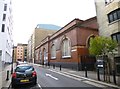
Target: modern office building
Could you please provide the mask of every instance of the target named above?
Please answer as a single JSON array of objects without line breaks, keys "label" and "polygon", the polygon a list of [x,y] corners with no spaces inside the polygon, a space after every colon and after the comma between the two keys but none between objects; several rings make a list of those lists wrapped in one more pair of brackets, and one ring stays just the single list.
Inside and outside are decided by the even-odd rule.
[{"label": "modern office building", "polygon": [[[114,58],[116,60],[111,60],[111,63],[115,63],[113,61],[117,62],[116,63],[116,66],[113,66],[113,64],[111,65],[112,69],[111,67],[112,70],[116,69],[113,67],[116,67],[118,73],[119,72],[120,74],[120,61],[119,63],[120,57],[120,0],[95,0],[96,9],[97,19],[99,27],[99,35],[101,36],[112,37],[112,39],[117,41],[118,42],[118,46],[117,51],[114,52],[115,55],[113,56]],[[112,55],[110,55],[111,56],[112,58]]]},{"label": "modern office building", "polygon": [[[4,64],[11,63],[12,61],[12,57],[13,41],[12,33],[13,29],[13,24],[12,24],[13,22],[12,17],[13,19],[12,14],[12,3],[11,1],[13,0],[0,0],[0,89],[2,88],[2,85],[4,85],[5,77],[4,78],[5,74],[6,70],[5,71],[6,65]],[[2,73],[4,74],[1,74]]]},{"label": "modern office building", "polygon": [[0,53],[1,55],[0,56],[1,60],[3,63],[12,62],[12,56],[13,42],[12,32],[13,30],[13,23],[12,25],[13,22],[12,17],[13,19],[12,14],[12,8],[11,3],[12,5],[11,0],[1,0],[0,3]]},{"label": "modern office building", "polygon": [[27,44],[19,44],[21,43],[17,44],[17,48],[16,52],[15,56],[16,54],[16,61],[27,61]]},{"label": "modern office building", "polygon": [[88,51],[89,46],[89,42],[91,37],[99,36],[98,35],[98,28],[97,21],[96,17],[92,17],[92,18],[86,20],[82,20],[78,19],[77,18],[73,20],[56,32],[52,35],[51,36],[49,35],[42,39],[39,45],[39,46],[36,47],[35,52],[35,62],[39,64],[46,65],[59,66],[76,69],[80,70],[84,70],[85,66],[90,70],[93,70],[94,68],[95,61],[95,57],[89,55],[89,49]]},{"label": "modern office building", "polygon": [[56,32],[59,28],[59,27],[55,25],[52,25],[48,24],[50,25],[44,24],[38,24],[35,29],[32,35],[31,35],[29,40],[28,41],[28,60],[29,62],[33,62],[34,64],[34,57],[35,47],[36,47],[40,44],[41,40],[47,36],[48,35],[50,35]]}]

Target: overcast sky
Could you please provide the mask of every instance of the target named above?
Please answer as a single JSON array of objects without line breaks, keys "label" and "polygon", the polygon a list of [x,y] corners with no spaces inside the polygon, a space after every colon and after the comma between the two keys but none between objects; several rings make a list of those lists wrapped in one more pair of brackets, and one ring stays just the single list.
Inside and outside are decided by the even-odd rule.
[{"label": "overcast sky", "polygon": [[64,26],[71,21],[76,18],[83,20],[90,18],[96,15],[94,0],[12,0],[13,16],[13,35],[14,44],[16,45],[18,43],[27,43],[31,35],[37,24],[52,24],[57,25],[62,27]]}]

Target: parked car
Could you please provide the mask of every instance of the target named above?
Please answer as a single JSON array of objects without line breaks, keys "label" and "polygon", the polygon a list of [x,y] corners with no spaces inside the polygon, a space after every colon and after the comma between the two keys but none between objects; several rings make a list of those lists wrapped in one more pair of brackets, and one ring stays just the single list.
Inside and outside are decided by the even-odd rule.
[{"label": "parked car", "polygon": [[13,74],[12,73],[12,78],[11,83],[12,87],[14,87],[19,84],[23,84],[22,85],[31,83],[32,84],[36,85],[37,81],[37,74],[33,66],[31,65],[25,64],[21,64],[23,65],[18,65],[15,70]]},{"label": "parked car", "polygon": [[27,62],[26,61],[22,62],[23,61],[18,61],[17,60],[16,65],[27,64]]}]

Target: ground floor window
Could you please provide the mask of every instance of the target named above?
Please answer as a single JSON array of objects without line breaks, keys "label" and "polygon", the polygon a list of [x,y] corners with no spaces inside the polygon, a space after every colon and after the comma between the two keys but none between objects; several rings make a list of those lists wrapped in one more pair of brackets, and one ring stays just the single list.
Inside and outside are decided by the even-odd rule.
[{"label": "ground floor window", "polygon": [[63,40],[62,43],[62,58],[71,57],[71,51],[70,47],[71,49],[70,44],[70,42],[67,38]]},{"label": "ground floor window", "polygon": [[55,59],[56,57],[56,49],[55,45],[52,45],[51,50],[51,59]]},{"label": "ground floor window", "polygon": [[46,65],[48,63],[48,59],[46,49],[44,49],[44,64]]},{"label": "ground floor window", "polygon": [[36,52],[36,60],[38,60],[38,52]]},{"label": "ground floor window", "polygon": [[42,52],[40,50],[40,58],[39,56],[40,60],[40,63],[42,63]]},{"label": "ground floor window", "polygon": [[113,40],[116,40],[119,44],[120,42],[120,32],[116,33],[111,35]]}]

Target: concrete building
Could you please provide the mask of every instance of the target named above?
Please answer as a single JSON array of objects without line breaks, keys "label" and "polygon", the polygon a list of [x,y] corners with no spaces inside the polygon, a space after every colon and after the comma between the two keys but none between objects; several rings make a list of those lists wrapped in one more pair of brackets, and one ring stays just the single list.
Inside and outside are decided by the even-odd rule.
[{"label": "concrete building", "polygon": [[[114,41],[115,39],[118,43],[118,47],[116,52],[115,50],[115,54],[114,56],[110,55],[112,59],[112,57],[114,57],[116,62],[116,66],[117,70],[119,70],[119,71],[118,71],[116,71],[120,73],[120,64],[119,59],[120,61],[120,0],[95,0],[96,9],[97,19],[99,27],[99,35],[102,36],[110,37],[111,36]],[[112,68],[110,69],[114,70],[114,68],[113,64],[111,66]],[[110,61],[112,62],[111,63],[114,63],[114,59]]]},{"label": "concrete building", "polygon": [[44,65],[52,65],[59,66],[76,69],[81,70],[83,70],[86,65],[88,69],[93,70],[94,68],[95,59],[94,57],[89,55],[88,46],[89,48],[89,40],[90,38],[95,36],[98,35],[98,27],[96,17],[94,17],[89,19],[88,19],[84,21],[84,20],[75,19],[73,20],[69,23],[53,34],[54,35],[49,36],[49,35],[44,38],[39,45],[39,46],[36,47],[35,54],[35,62]]},{"label": "concrete building", "polygon": [[41,27],[37,25],[37,26],[34,31],[29,40],[28,41],[28,60],[29,62],[33,62],[34,64],[34,57],[35,47],[36,47],[40,44],[41,40],[47,36],[48,35],[52,34],[56,32],[56,29],[50,30],[52,29],[48,29],[42,28]]},{"label": "concrete building", "polygon": [[31,62],[32,60],[32,34],[29,40],[28,39],[28,43],[27,50],[28,50],[27,54],[27,58],[28,60],[26,61]]},{"label": "concrete building", "polygon": [[15,56],[16,54],[16,61],[27,61],[27,44],[19,44],[21,43],[17,44],[17,48],[16,52]]},{"label": "concrete building", "polygon": [[[13,41],[12,32],[13,28],[12,21],[13,23],[12,17],[13,19],[12,14],[12,5],[11,1],[13,0],[0,0],[0,84],[0,89],[1,89],[2,86],[1,81],[3,84],[5,80],[4,77],[4,73],[6,72],[5,67],[6,69],[6,65],[5,64],[13,62],[12,61],[12,57]],[[1,76],[2,75],[1,73],[3,73],[3,76]]]}]

